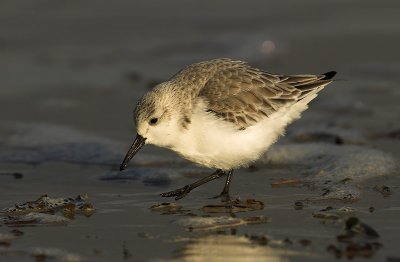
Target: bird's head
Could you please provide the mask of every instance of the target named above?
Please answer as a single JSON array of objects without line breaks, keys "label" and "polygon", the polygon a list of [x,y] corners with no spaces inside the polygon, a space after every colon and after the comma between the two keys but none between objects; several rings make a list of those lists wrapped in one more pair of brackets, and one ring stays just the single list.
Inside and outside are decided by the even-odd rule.
[{"label": "bird's head", "polygon": [[136,126],[137,135],[122,164],[120,168],[122,170],[126,168],[128,163],[139,150],[146,144],[151,144],[162,147],[170,147],[171,143],[171,138],[177,135],[179,113],[176,109],[176,100],[160,88],[155,88],[154,90],[144,95],[137,105],[134,112],[134,119]]}]

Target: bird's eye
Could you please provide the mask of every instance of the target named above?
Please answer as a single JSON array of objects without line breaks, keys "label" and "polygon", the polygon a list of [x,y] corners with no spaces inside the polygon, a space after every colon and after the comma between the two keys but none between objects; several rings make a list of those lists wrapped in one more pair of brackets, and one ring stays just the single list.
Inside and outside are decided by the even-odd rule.
[{"label": "bird's eye", "polygon": [[158,118],[151,118],[149,122],[150,125],[154,125],[158,122]]}]

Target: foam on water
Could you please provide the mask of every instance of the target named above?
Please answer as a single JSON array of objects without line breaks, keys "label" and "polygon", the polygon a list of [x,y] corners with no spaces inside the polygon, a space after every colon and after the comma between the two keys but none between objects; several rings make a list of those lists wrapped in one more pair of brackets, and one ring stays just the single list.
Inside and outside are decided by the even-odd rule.
[{"label": "foam on water", "polygon": [[388,154],[378,150],[365,147],[350,145],[334,145],[323,143],[307,143],[305,144],[296,144],[276,145],[271,148],[266,155],[266,156],[259,161],[263,163],[282,165],[289,167],[295,165],[297,173],[301,175],[304,182],[314,188],[322,189],[324,193],[321,196],[310,200],[338,199],[341,200],[354,200],[359,198],[361,194],[359,186],[362,182],[375,178],[387,176],[395,174],[398,164],[392,156]]}]

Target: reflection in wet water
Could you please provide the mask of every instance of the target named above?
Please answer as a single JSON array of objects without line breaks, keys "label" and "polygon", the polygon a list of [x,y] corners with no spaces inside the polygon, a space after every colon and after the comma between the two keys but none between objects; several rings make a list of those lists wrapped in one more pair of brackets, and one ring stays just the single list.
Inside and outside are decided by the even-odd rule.
[{"label": "reflection in wet water", "polygon": [[290,256],[309,256],[312,254],[288,250],[286,249],[273,248],[268,246],[261,246],[253,244],[250,240],[242,236],[222,235],[211,235],[198,238],[188,243],[183,249],[178,252],[178,257],[184,261],[258,261],[279,262],[288,261]]},{"label": "reflection in wet water", "polygon": [[238,199],[232,201],[227,203],[217,204],[210,204],[206,205],[201,208],[202,211],[208,213],[228,213],[245,212],[258,210],[262,210],[264,207],[264,203],[261,201],[253,199],[248,199],[244,201],[242,201]]},{"label": "reflection in wet water", "polygon": [[176,223],[184,228],[189,231],[198,231],[219,230],[225,228],[231,228],[243,225],[254,224],[261,224],[270,222],[271,220],[270,218],[262,216],[246,217],[240,218],[223,216],[207,217],[200,217],[195,216],[191,217],[187,217],[177,220]]},{"label": "reflection in wet water", "polygon": [[327,251],[333,254],[337,258],[347,257],[348,259],[352,259],[356,257],[361,257],[368,258],[372,257],[381,249],[383,245],[378,241],[379,235],[374,228],[368,225],[363,223],[356,217],[350,217],[345,221],[346,229],[345,233],[336,236],[336,244],[332,244],[327,247]]}]

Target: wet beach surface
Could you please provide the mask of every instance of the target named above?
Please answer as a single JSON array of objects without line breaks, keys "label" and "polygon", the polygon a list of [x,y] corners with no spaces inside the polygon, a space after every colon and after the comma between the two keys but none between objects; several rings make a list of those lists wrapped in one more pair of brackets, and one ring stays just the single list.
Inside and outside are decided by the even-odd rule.
[{"label": "wet beach surface", "polygon": [[[388,0],[384,6],[375,1],[298,2],[256,1],[251,3],[223,1],[190,2],[186,7],[179,1],[160,2],[95,1],[59,3],[48,1],[3,1],[0,5],[0,193],[0,261],[201,261],[206,260],[259,261],[329,261],[372,258],[377,261],[399,261],[398,244],[400,232],[399,164],[400,156],[400,71],[398,2]],[[118,167],[134,137],[132,111],[137,100],[154,85],[167,79],[187,64],[217,57],[228,57],[245,60],[258,67],[275,73],[321,73],[332,70],[338,71],[337,81],[327,87],[298,121],[289,127],[285,136],[261,159],[249,168],[236,170],[230,194],[238,201],[226,207],[218,199],[209,199],[219,193],[224,181],[214,181],[195,190],[182,200],[161,198],[159,194],[185,185],[214,171],[198,167],[166,150],[148,146],[137,154],[125,172],[119,172]]]}]

